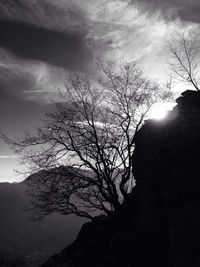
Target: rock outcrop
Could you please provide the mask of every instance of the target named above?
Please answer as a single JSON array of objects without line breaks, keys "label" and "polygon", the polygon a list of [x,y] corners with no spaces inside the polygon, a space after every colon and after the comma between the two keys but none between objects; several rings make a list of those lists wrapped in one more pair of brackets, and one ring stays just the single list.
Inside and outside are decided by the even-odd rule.
[{"label": "rock outcrop", "polygon": [[82,228],[75,242],[45,263],[42,267],[109,267],[113,266],[118,267],[147,267],[196,267],[200,266],[200,169],[199,162],[200,140],[200,92],[186,91],[177,100],[177,105],[170,113],[167,119],[161,122],[151,120],[147,121],[138,133],[136,140],[136,148],[134,152],[133,166],[136,183],[129,200],[124,206],[122,212],[112,219],[98,218],[93,222],[85,224]]},{"label": "rock outcrop", "polygon": [[[148,121],[142,128],[138,134],[134,156],[134,173],[136,178],[138,202],[138,211],[137,220],[141,233],[146,230],[150,233],[158,234],[158,229],[165,227],[165,234],[167,238],[166,257],[167,261],[166,266],[174,267],[181,266],[200,266],[200,199],[200,171],[199,162],[200,140],[200,92],[190,91],[185,91],[177,101],[178,105],[174,109],[169,115],[168,120],[158,123],[154,121]],[[161,221],[164,220],[163,227]]]}]

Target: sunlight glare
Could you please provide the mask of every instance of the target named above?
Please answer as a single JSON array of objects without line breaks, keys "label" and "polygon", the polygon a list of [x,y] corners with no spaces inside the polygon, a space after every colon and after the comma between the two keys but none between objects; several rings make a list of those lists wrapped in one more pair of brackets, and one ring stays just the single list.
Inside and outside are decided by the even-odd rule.
[{"label": "sunlight glare", "polygon": [[167,102],[169,103],[158,103],[154,104],[149,113],[149,117],[150,119],[163,120],[167,115],[170,110],[172,110],[172,108],[177,104],[175,103]]}]

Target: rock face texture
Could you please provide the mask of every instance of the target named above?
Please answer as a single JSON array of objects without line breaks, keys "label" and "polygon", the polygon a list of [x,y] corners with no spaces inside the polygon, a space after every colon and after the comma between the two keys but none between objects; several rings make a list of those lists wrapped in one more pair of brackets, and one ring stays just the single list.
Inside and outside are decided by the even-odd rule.
[{"label": "rock face texture", "polygon": [[136,148],[134,152],[133,165],[136,185],[131,194],[129,201],[124,206],[120,214],[111,219],[103,218],[98,218],[93,222],[85,224],[82,228],[75,242],[45,263],[42,267],[80,267],[84,266],[91,267],[131,267],[135,266],[142,267],[184,267],[189,266],[196,267],[200,266],[200,168],[199,164],[200,140],[200,92],[186,91],[177,100],[177,105],[170,113],[167,119],[161,122],[151,120],[147,121],[138,133],[136,140]]}]

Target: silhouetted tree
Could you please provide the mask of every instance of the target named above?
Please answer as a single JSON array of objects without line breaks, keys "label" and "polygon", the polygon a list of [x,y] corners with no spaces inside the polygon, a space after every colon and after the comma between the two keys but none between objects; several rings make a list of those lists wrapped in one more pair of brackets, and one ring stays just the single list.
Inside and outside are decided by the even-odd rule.
[{"label": "silhouetted tree", "polygon": [[150,109],[155,102],[167,100],[170,94],[168,88],[163,89],[156,83],[144,78],[142,71],[137,68],[135,62],[122,64],[119,66],[110,61],[102,63],[98,63],[98,69],[99,77],[94,80],[90,79],[84,75],[70,73],[67,78],[65,91],[60,92],[60,102],[55,104],[53,109],[47,115],[47,119],[43,126],[39,128],[35,134],[27,133],[16,142],[8,140],[13,146],[15,152],[20,153],[23,162],[29,165],[32,172],[42,170],[31,179],[32,206],[38,208],[39,216],[44,216],[52,212],[58,212],[62,214],[75,214],[89,219],[98,214],[109,214],[120,209],[122,202],[127,199],[129,193],[133,187],[134,181],[132,174],[132,155],[134,148],[135,136],[145,119]]},{"label": "silhouetted tree", "polygon": [[180,27],[178,27],[178,30],[174,32],[172,36],[171,41],[169,41],[169,48],[171,55],[171,59],[169,64],[175,79],[192,85],[196,90],[200,90],[200,65],[199,61],[200,55],[200,33],[193,30],[187,31]]}]

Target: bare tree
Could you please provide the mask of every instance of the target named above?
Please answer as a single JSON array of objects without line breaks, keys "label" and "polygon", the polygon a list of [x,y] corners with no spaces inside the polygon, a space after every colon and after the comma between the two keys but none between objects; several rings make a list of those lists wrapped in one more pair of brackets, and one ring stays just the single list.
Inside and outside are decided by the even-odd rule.
[{"label": "bare tree", "polygon": [[178,27],[178,30],[173,33],[171,40],[168,44],[169,44],[169,48],[171,55],[171,59],[169,64],[175,79],[184,82],[193,86],[196,90],[200,91],[200,60],[199,62],[200,56],[200,33],[193,30],[187,31],[180,27]]},{"label": "bare tree", "polygon": [[137,68],[135,62],[117,65],[110,61],[98,64],[99,78],[94,80],[88,79],[85,75],[69,74],[67,80],[65,90],[60,93],[60,102],[55,104],[53,109],[47,115],[47,119],[43,126],[37,130],[36,134],[27,133],[20,139],[16,141],[6,140],[11,143],[15,152],[20,153],[23,162],[29,165],[31,172],[40,171],[30,179],[32,203],[39,211],[39,216],[44,216],[52,212],[59,212],[63,214],[75,214],[82,217],[91,218],[98,214],[110,214],[114,211],[118,212],[121,208],[121,204],[126,200],[134,184],[134,179],[132,175],[132,155],[134,150],[136,134],[154,103],[168,99],[170,93],[168,89],[163,89],[157,84],[145,78],[141,70]]}]

